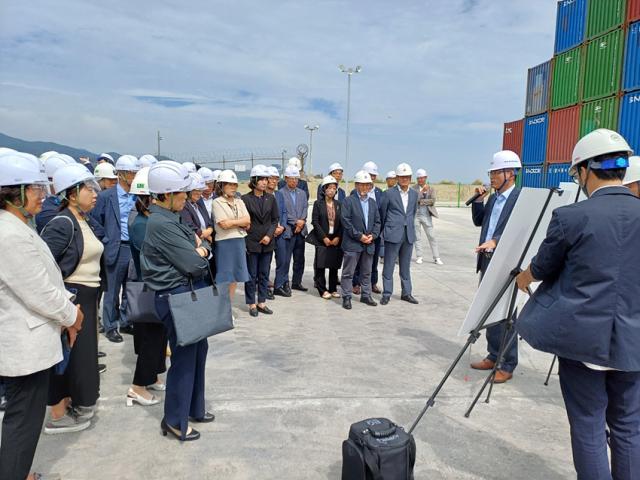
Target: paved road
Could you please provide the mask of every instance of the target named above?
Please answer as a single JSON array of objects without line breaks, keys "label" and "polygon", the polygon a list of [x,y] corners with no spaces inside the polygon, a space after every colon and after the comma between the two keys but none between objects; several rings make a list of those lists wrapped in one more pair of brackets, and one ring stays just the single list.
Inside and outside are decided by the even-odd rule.
[{"label": "paved road", "polygon": [[[185,444],[161,437],[159,427],[163,406],[126,408],[125,396],[135,360],[131,336],[118,346],[102,340],[101,347],[107,354],[108,371],[102,376],[102,394],[94,425],[83,433],[41,438],[34,466],[61,473],[64,479],[340,479],[341,445],[351,423],[372,416],[386,416],[403,425],[410,425],[423,405],[426,393],[431,392],[465,341],[455,335],[476,289],[473,248],[478,236],[467,209],[444,209],[436,227],[445,266],[411,264],[415,296],[422,302],[417,307],[400,301],[395,294],[389,305],[372,308],[356,302],[349,313],[341,308],[338,300],[325,301],[312,291],[270,303],[276,315],[250,318],[239,300],[236,330],[211,339],[207,372],[207,399],[218,420],[201,428],[202,440]],[[462,415],[484,377],[468,368],[468,355],[454,373],[435,405],[415,432],[417,446],[416,479],[508,479],[549,480],[575,478],[570,457],[568,427],[556,375],[547,388],[542,385],[551,359],[521,342],[521,362],[512,382],[496,387],[491,404],[479,404],[469,420]],[[308,249],[304,284],[311,286],[313,251]],[[472,349],[471,358],[479,358],[485,353],[483,337]]]}]

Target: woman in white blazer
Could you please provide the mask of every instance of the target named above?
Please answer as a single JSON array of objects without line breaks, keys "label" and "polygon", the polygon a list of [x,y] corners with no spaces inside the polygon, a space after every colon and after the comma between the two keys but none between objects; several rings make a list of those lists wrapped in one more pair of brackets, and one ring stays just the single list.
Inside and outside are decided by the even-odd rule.
[{"label": "woman in white blazer", "polygon": [[60,271],[47,246],[32,227],[34,217],[40,211],[47,187],[47,177],[38,159],[32,155],[13,153],[0,156],[0,300],[0,374],[6,386],[7,406],[3,421],[0,448],[0,478],[4,480],[19,480],[39,478],[38,474],[29,474],[46,410],[47,397],[51,367],[63,360],[61,333],[63,327],[72,345],[82,325],[83,314],[70,300],[71,295],[65,289]]}]

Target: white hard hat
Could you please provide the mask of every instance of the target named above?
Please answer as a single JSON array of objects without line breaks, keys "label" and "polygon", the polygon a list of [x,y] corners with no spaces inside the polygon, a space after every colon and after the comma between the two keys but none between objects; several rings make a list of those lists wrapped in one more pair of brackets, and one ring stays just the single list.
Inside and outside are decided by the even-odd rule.
[{"label": "white hard hat", "polygon": [[363,170],[359,170],[361,171],[356,172],[354,179],[355,184],[356,183],[372,183],[372,180],[369,173]]},{"label": "white hard hat", "polygon": [[158,163],[158,161],[155,156],[148,154],[144,154],[146,155],[142,155],[139,159],[140,168],[149,167],[157,163]]},{"label": "white hard hat", "polygon": [[58,152],[54,151],[49,151],[42,153],[39,157],[39,159],[43,162],[45,162],[47,158],[54,155],[58,155]]},{"label": "white hard hat", "polygon": [[94,170],[94,174],[95,178],[99,180],[104,179],[117,179],[117,176],[115,168],[112,164],[108,163],[101,163],[96,166]]},{"label": "white hard hat", "polygon": [[205,183],[213,182],[215,181],[213,172],[209,168],[205,167],[201,167],[197,172],[203,179]]},{"label": "white hard hat", "polygon": [[371,175],[378,175],[378,167],[374,162],[370,161],[368,162],[367,162],[363,165],[362,169]]},{"label": "white hard hat", "polygon": [[117,171],[120,172],[128,171],[131,172],[137,172],[141,168],[139,160],[133,155],[122,155],[117,159],[115,166]]},{"label": "white hard hat", "polygon": [[196,173],[197,168],[195,164],[195,163],[188,161],[187,162],[183,162],[182,165],[187,169],[189,173]]},{"label": "white hard hat", "polygon": [[76,164],[77,162],[71,157],[67,155],[61,154],[49,155],[45,160],[44,163],[45,170],[48,178],[52,178],[57,170],[62,167],[66,165]]},{"label": "white hard hat", "polygon": [[189,187],[188,186],[188,191],[197,190],[202,190],[206,188],[206,184],[202,176],[197,173],[190,173],[189,175],[191,179],[191,183]]},{"label": "white hard hat", "polygon": [[392,178],[396,178],[396,172],[392,170],[388,172],[387,173],[386,177],[387,179]]},{"label": "white hard hat", "polygon": [[279,177],[280,175],[278,169],[274,166],[268,166],[267,168],[269,176],[274,177]]},{"label": "white hard hat", "polygon": [[325,185],[336,184],[337,186],[338,182],[333,176],[329,175],[328,175],[324,177],[322,181],[322,187],[323,187],[327,186]]},{"label": "white hard hat", "polygon": [[44,167],[38,158],[32,155],[17,152],[15,153],[9,153],[0,156],[0,187],[5,186],[9,186],[39,184],[46,185],[49,183]]},{"label": "white hard hat", "polygon": [[[572,155],[572,162],[569,171],[569,175],[575,175],[577,165],[598,156],[620,152],[632,155],[633,151],[625,139],[618,133],[614,131],[606,129],[598,129],[581,138],[574,148]],[[627,165],[614,166],[608,168],[623,168]],[[592,163],[590,168],[601,168]]]},{"label": "white hard hat", "polygon": [[148,180],[149,180],[149,175],[150,167],[142,167],[136,174],[131,184],[129,193],[135,195],[150,195]]},{"label": "white hard hat", "polygon": [[298,178],[300,177],[300,173],[299,168],[293,165],[289,165],[285,170],[284,175],[286,177]]},{"label": "white hard hat", "polygon": [[97,161],[104,160],[106,160],[113,165],[115,165],[115,162],[113,158],[110,154],[106,153],[102,153],[97,157]]},{"label": "white hard hat", "polygon": [[0,147],[0,155],[3,155],[11,153],[16,153],[16,150],[6,147]]},{"label": "white hard hat", "polygon": [[498,170],[509,169],[519,169],[522,167],[520,158],[515,152],[508,150],[504,150],[496,153],[494,155],[490,165],[489,172]]},{"label": "white hard hat", "polygon": [[628,185],[636,182],[640,182],[640,156],[630,156],[629,159],[629,165],[626,171],[625,176],[623,180],[623,185]]},{"label": "white hard hat", "polygon": [[336,170],[344,170],[341,164],[337,162],[333,163],[329,166],[329,172],[332,172]]},{"label": "white hard hat", "polygon": [[302,168],[300,159],[297,157],[291,157],[288,162],[289,167],[290,166],[292,165],[298,168],[298,170],[302,170],[300,169]]},{"label": "white hard hat", "polygon": [[412,169],[410,165],[406,163],[401,163],[396,167],[395,171],[397,176],[411,176],[413,172],[412,173]]},{"label": "white hard hat", "polygon": [[157,194],[161,194],[177,192],[186,192],[191,183],[191,179],[187,170],[183,165],[173,161],[159,161],[158,163],[150,167],[148,177],[148,185],[150,193]]},{"label": "white hard hat", "polygon": [[416,170],[416,178],[426,177],[428,176],[426,170],[424,169],[420,168]]},{"label": "white hard hat", "polygon": [[220,182],[229,183],[233,183],[237,184],[238,180],[236,174],[233,170],[223,170],[219,175],[217,181]]},{"label": "white hard hat", "polygon": [[259,164],[254,166],[251,170],[250,175],[252,177],[268,177],[269,175],[268,170],[266,166],[261,164]]},{"label": "white hard hat", "polygon": [[222,171],[223,170],[217,169],[213,171],[213,180],[216,181],[217,181],[219,176]]},{"label": "white hard hat", "polygon": [[87,184],[96,191],[100,190],[93,174],[83,165],[78,163],[63,166],[54,172],[53,181],[54,193],[58,195],[62,194],[68,189],[77,185],[83,184]]}]

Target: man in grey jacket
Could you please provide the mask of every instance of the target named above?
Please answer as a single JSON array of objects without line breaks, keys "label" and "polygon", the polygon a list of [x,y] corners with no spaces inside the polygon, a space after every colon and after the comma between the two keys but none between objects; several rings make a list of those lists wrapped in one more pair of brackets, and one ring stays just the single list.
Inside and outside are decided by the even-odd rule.
[{"label": "man in grey jacket", "polygon": [[436,192],[427,182],[427,172],[420,167],[416,172],[417,183],[412,188],[418,193],[418,200],[417,211],[415,219],[416,239],[416,264],[423,264],[424,240],[422,234],[423,229],[428,240],[432,253],[434,263],[438,265],[443,265],[440,256],[438,245],[434,233],[433,222],[433,218],[438,218],[438,213],[435,206],[436,198]]}]

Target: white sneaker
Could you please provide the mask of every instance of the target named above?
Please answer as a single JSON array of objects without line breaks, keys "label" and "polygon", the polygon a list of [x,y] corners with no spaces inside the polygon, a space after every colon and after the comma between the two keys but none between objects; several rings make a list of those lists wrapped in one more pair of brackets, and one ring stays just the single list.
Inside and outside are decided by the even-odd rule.
[{"label": "white sneaker", "polygon": [[423,262],[423,257],[417,257],[416,262],[418,264],[422,264]]},{"label": "white sneaker", "polygon": [[437,265],[444,265],[444,264],[440,258],[439,257],[434,259],[434,263]]}]

